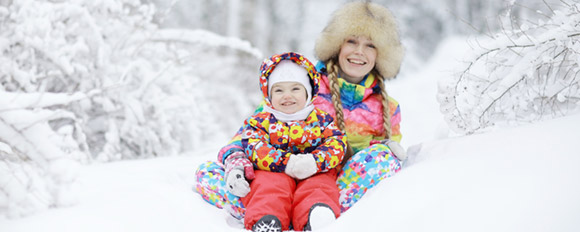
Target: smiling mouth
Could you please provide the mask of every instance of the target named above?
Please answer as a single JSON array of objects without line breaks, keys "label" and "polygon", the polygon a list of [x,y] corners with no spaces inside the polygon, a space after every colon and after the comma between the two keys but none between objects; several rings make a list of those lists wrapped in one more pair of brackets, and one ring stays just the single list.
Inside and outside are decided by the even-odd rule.
[{"label": "smiling mouth", "polygon": [[349,63],[355,64],[358,65],[365,65],[366,63],[366,62],[358,60],[348,59],[347,59]]},{"label": "smiling mouth", "polygon": [[290,106],[296,104],[293,102],[285,102],[280,105],[284,106]]}]

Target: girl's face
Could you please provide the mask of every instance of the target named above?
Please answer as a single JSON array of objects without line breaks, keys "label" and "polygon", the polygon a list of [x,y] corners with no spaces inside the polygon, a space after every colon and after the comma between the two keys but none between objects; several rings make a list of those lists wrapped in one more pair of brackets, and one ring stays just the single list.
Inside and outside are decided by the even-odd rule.
[{"label": "girl's face", "polygon": [[374,68],[377,55],[377,51],[372,41],[367,36],[349,36],[342,45],[339,54],[339,65],[343,75],[341,75],[342,78],[351,83],[360,83],[364,77]]},{"label": "girl's face", "polygon": [[305,87],[301,84],[297,82],[278,82],[272,86],[270,96],[273,108],[279,111],[284,113],[289,114],[295,113],[302,109],[306,106],[307,94]]}]

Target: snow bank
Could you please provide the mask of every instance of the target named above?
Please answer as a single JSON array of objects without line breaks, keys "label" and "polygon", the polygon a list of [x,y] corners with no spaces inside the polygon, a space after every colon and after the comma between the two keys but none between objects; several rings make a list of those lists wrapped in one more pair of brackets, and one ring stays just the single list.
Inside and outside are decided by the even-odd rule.
[{"label": "snow bank", "polygon": [[362,200],[347,212],[333,225],[324,231],[515,231],[576,231],[580,230],[580,194],[580,159],[576,147],[578,137],[574,136],[580,128],[580,114],[541,123],[483,134],[434,141],[422,144],[419,152],[412,155],[402,171],[397,175],[368,192]]}]

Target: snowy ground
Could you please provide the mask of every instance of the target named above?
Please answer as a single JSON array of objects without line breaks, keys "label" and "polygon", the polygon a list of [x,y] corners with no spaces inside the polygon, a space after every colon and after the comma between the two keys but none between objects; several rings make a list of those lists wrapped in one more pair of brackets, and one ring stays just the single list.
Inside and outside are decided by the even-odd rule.
[{"label": "snowy ground", "polygon": [[[437,89],[437,79],[450,74],[451,68],[464,48],[462,39],[452,39],[445,42],[430,64],[415,73],[403,74],[389,85],[389,93],[401,103],[403,116],[403,145],[410,148],[412,154],[401,172],[369,191],[363,199],[324,231],[576,231],[580,231],[580,156],[575,146],[579,138],[580,114],[519,127],[499,129],[486,133],[461,137],[450,137],[439,111],[435,96]],[[81,171],[79,203],[73,207],[49,210],[21,219],[0,221],[0,232],[30,231],[96,231],[243,231],[239,225],[228,219],[226,213],[204,202],[199,195],[191,191],[195,168],[203,161],[215,159],[218,148],[227,141],[217,141],[203,149],[185,156],[121,162],[88,166]]]}]

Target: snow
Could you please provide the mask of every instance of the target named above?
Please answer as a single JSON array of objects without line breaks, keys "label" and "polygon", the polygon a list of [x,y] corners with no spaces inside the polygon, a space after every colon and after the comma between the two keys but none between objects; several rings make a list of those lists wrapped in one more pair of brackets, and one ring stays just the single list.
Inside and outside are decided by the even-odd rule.
[{"label": "snow", "polygon": [[[342,228],[356,229],[360,231],[371,231],[384,224],[394,231],[579,231],[580,223],[577,219],[580,215],[580,171],[577,166],[580,160],[574,148],[577,137],[571,135],[580,128],[580,114],[547,122],[464,137],[446,139],[423,143],[419,152],[409,160],[403,170],[393,178],[371,190],[357,205],[342,215],[341,219],[326,231],[336,231]],[[367,222],[356,226],[352,222],[360,220]]]},{"label": "snow", "polygon": [[[196,156],[190,156],[162,158],[134,161],[122,161],[111,163],[87,166],[81,171],[79,179],[79,203],[75,206],[68,208],[53,209],[28,217],[16,220],[1,222],[0,231],[176,231],[195,230],[200,227],[205,228],[200,222],[209,222],[218,218],[224,219],[221,212],[212,208],[192,192],[190,184],[193,180],[194,167],[211,156]],[[208,223],[209,229],[212,223]]]},{"label": "snow", "polygon": [[538,121],[578,112],[579,86],[574,70],[578,67],[578,53],[572,48],[577,44],[580,18],[579,3],[573,3],[561,10],[556,10],[549,20],[544,24],[537,25],[525,23],[527,30],[516,29],[512,31],[503,30],[490,38],[477,37],[473,40],[472,55],[478,56],[465,61],[465,66],[454,75],[450,75],[446,84],[440,86],[438,97],[445,118],[457,133],[470,134],[476,131],[485,130],[489,127],[504,124],[510,124],[528,121]]},{"label": "snow", "polygon": [[17,109],[24,106],[24,108],[29,107],[42,107],[61,104],[67,104],[70,102],[78,100],[87,96],[81,96],[83,95],[77,92],[74,96],[70,96],[67,94],[43,93],[32,93],[28,94],[12,93],[6,92],[1,94],[3,96],[0,100],[0,110],[8,110],[12,108],[16,108]]},{"label": "snow", "polygon": [[[497,128],[486,132],[467,136],[453,136],[445,124],[436,99],[438,80],[452,74],[464,51],[469,48],[464,38],[451,38],[444,42],[430,62],[417,72],[403,69],[400,76],[389,84],[388,93],[400,102],[402,111],[403,146],[409,148],[409,158],[401,172],[389,179],[383,181],[334,223],[321,231],[548,231],[580,231],[580,167],[580,157],[576,148],[580,127],[580,114],[515,127]],[[13,219],[0,219],[0,231],[7,232],[42,231],[113,231],[243,231],[240,225],[227,216],[226,212],[208,204],[192,189],[195,169],[204,161],[215,160],[218,149],[228,141],[216,140],[193,152],[177,156],[89,165],[79,167],[78,184],[74,186],[78,192],[78,203],[69,207],[49,209],[26,217]]]}]

